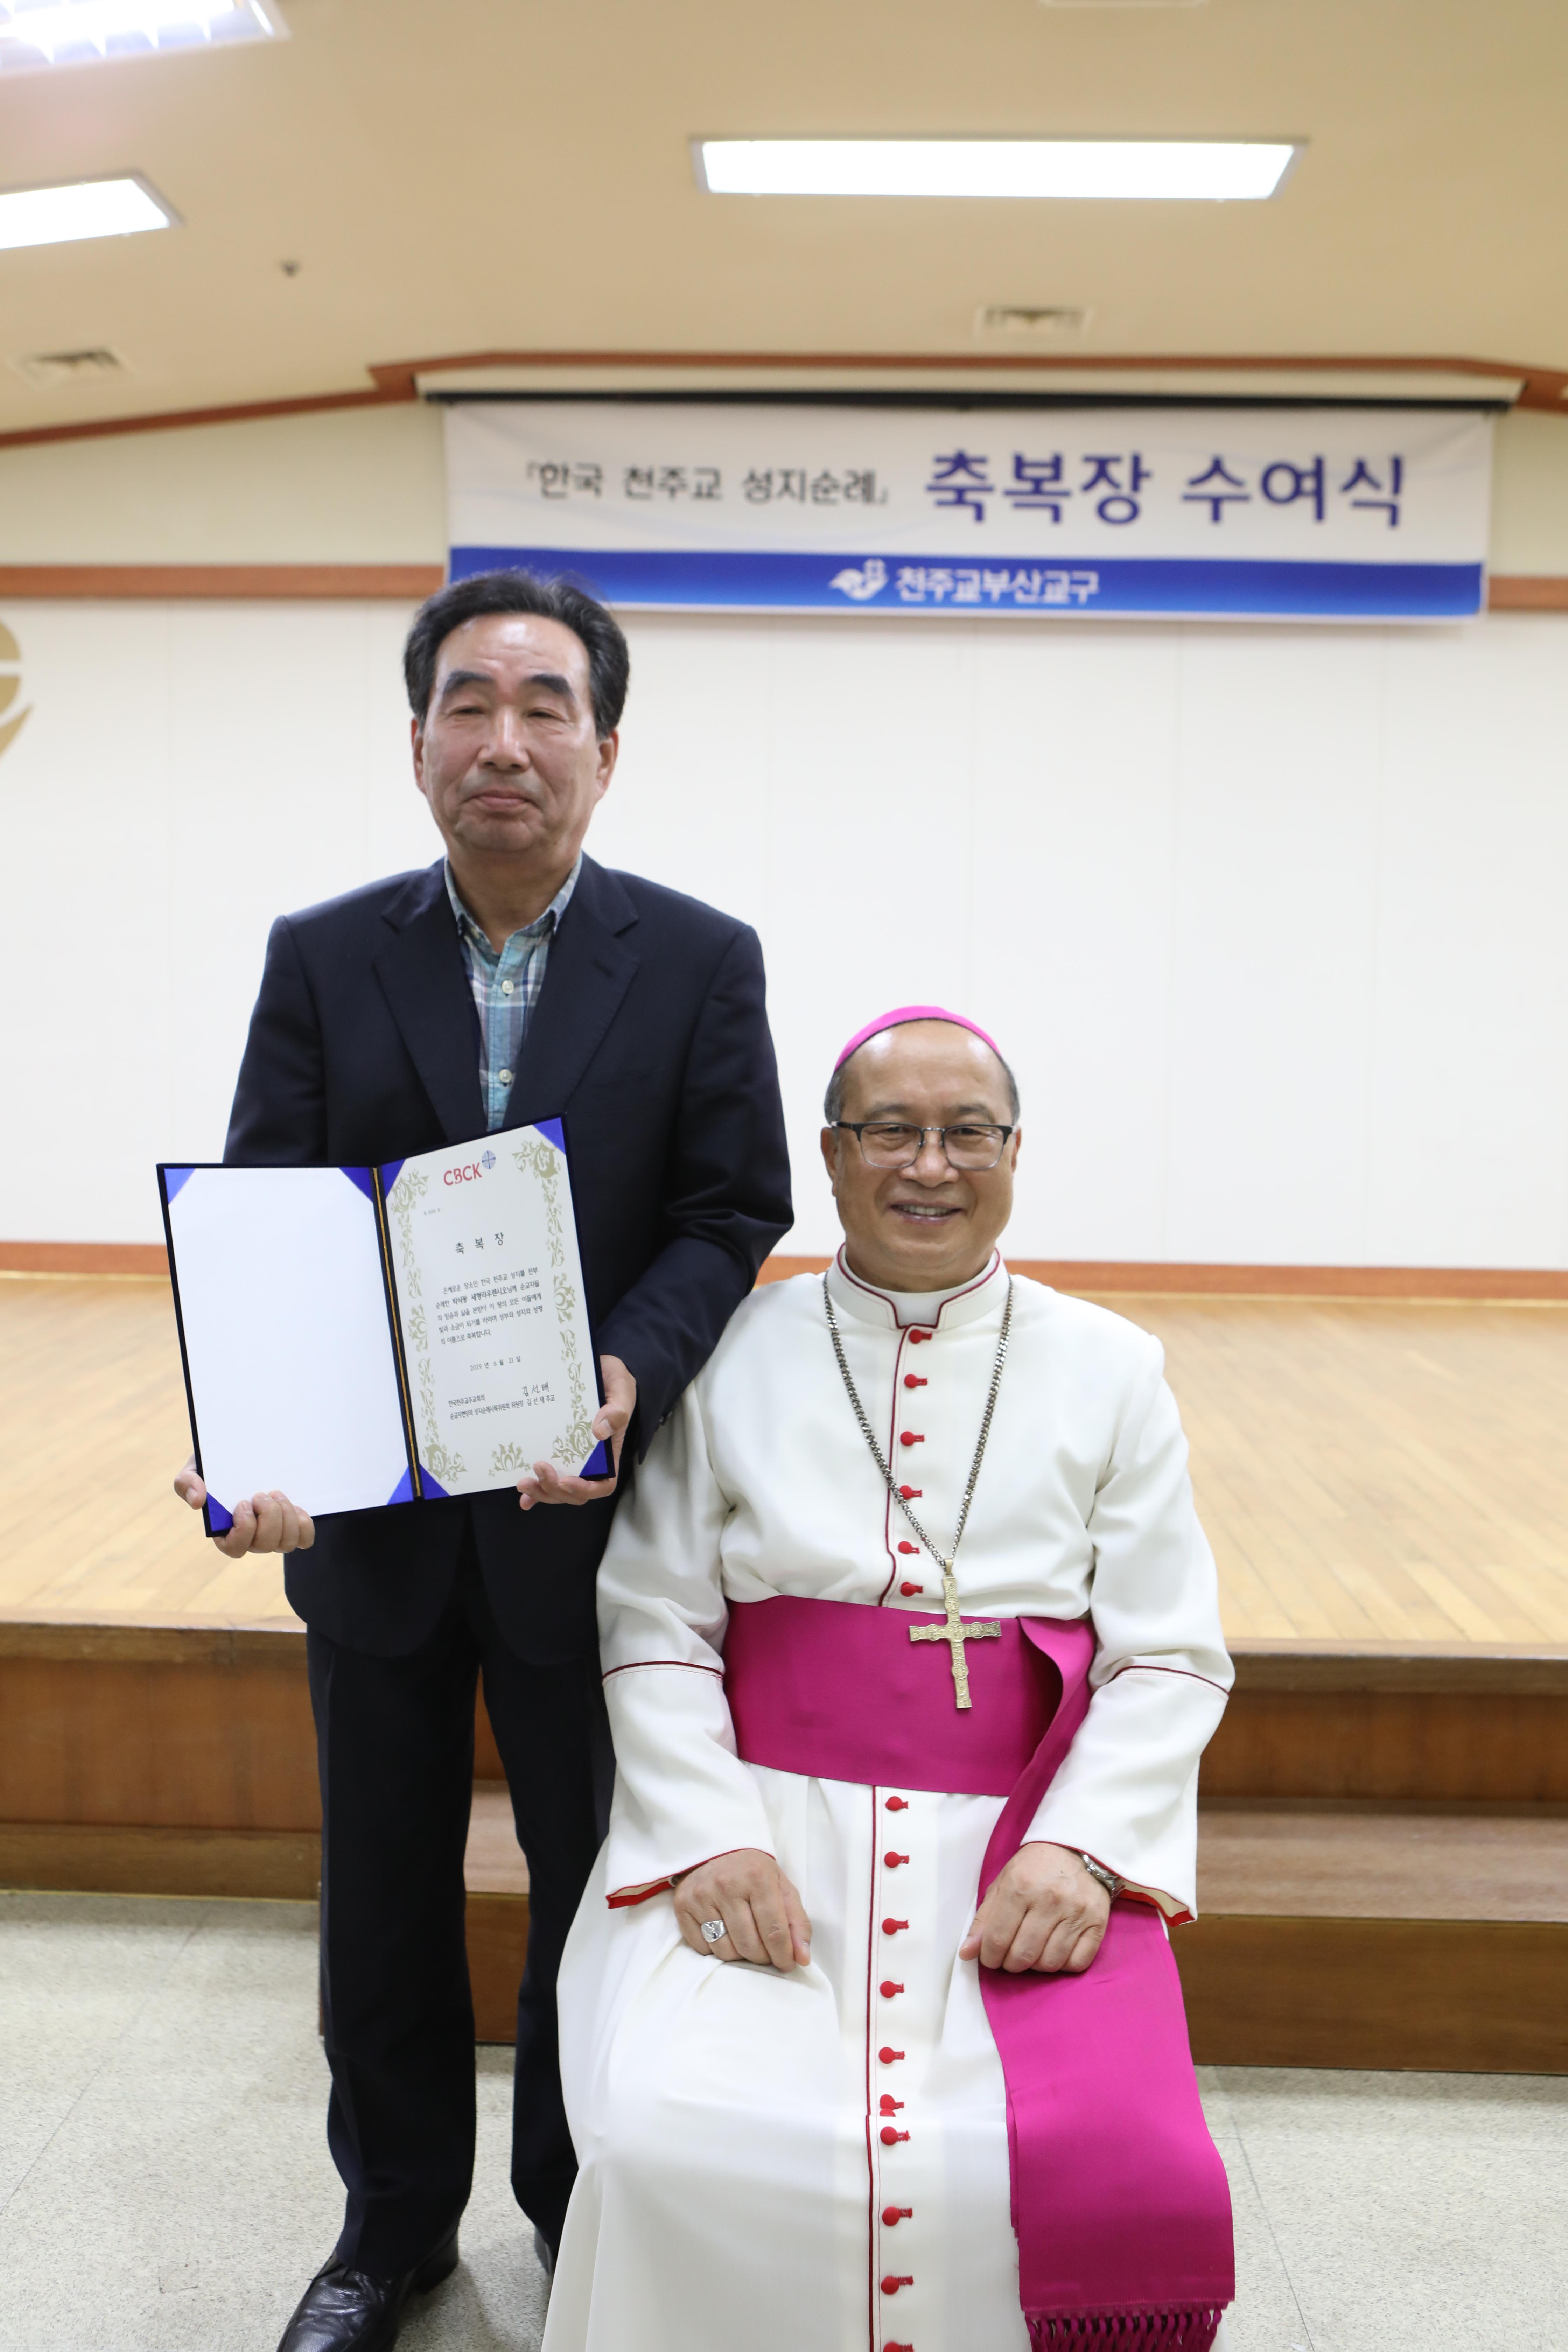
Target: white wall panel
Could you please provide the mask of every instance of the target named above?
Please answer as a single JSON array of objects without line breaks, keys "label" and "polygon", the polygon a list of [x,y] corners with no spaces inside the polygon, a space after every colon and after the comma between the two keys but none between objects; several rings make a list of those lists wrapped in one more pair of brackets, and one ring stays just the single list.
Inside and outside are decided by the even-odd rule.
[{"label": "white wall panel", "polygon": [[[1568,1266],[1568,618],[1544,615],[1433,632],[639,618],[622,768],[592,836],[595,853],[734,909],[763,932],[796,1167],[798,1250],[827,1246],[832,1214],[814,1154],[821,1083],[843,1035],[885,1005],[930,995],[963,1005],[1002,1036],[1025,1087],[1027,1139],[1013,1244],[1020,1255]],[[389,604],[8,604],[32,718],[0,763],[4,1096],[11,1146],[0,1161],[0,1234],[7,1238],[155,1239],[154,1158],[216,1154],[271,916],[433,856],[437,842],[410,782],[397,653],[407,614]]]},{"label": "white wall panel", "polygon": [[8,1143],[0,1165],[0,1234],[8,1239],[161,1239],[153,1161],[216,1157],[271,918],[426,856],[429,821],[409,779],[397,658],[408,614],[386,604],[6,604],[3,616],[21,645],[25,727],[0,761],[0,862],[5,914],[0,930],[0,1092]]},{"label": "white wall panel", "polygon": [[1446,661],[1438,646],[1417,642],[1390,672],[1386,799],[1375,1003],[1367,1246],[1373,1258],[1407,1252],[1413,1263],[1568,1264],[1568,624],[1543,615],[1460,637]]},{"label": "white wall panel", "polygon": [[1384,672],[1389,640],[1381,633],[1324,629],[1283,633],[1216,629],[1184,641],[1176,747],[1178,814],[1173,879],[1177,911],[1171,969],[1168,1187],[1163,1255],[1172,1258],[1355,1262],[1363,1245],[1368,1039],[1376,918]]},{"label": "white wall panel", "polygon": [[1163,1255],[1166,1170],[1169,988],[1177,809],[1173,750],[1180,704],[1180,636],[1151,627],[1044,634],[1028,648],[973,632],[976,687],[973,819],[980,886],[973,971],[978,1015],[1005,1043],[1024,1090],[1027,1127],[1019,1178],[1019,1230],[1060,1235],[1053,1255],[1094,1258]]}]

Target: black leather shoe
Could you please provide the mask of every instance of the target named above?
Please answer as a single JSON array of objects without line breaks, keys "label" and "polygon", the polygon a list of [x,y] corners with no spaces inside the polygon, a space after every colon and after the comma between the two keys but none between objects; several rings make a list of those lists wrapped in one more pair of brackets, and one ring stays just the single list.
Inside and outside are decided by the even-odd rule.
[{"label": "black leather shoe", "polygon": [[458,2234],[457,2225],[424,2263],[385,2280],[331,2258],[312,2279],[283,2333],[278,2352],[389,2352],[395,2342],[409,2295],[428,2292],[449,2275],[458,2262]]}]

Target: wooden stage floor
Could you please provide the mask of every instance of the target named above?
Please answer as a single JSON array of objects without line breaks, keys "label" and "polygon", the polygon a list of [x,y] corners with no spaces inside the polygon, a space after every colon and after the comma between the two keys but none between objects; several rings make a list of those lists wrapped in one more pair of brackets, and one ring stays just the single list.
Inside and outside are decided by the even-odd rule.
[{"label": "wooden stage floor", "polygon": [[[1561,1424],[1568,1381],[1568,1305],[1441,1304],[1119,1296],[1106,1303],[1160,1336],[1190,1438],[1198,1505],[1219,1561],[1226,1631],[1236,1642],[1540,1651],[1568,1643],[1568,1456]],[[169,1488],[189,1444],[169,1290],[161,1279],[0,1276],[0,1620],[107,1624],[291,1627],[278,1561],[228,1563],[214,1552]]]}]

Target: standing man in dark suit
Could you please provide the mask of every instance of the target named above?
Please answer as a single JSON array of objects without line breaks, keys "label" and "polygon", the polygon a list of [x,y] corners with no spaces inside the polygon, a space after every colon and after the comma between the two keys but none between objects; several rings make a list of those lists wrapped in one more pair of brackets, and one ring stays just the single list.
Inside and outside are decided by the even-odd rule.
[{"label": "standing man in dark suit", "polygon": [[[505,572],[454,583],[421,608],[405,649],[416,777],[447,845],[445,860],[276,922],[238,1081],[225,1160],[247,1165],[376,1163],[564,1113],[590,1308],[595,1319],[605,1401],[594,1429],[630,1467],[701,1366],[791,1214],[782,1113],[756,935],[710,907],[584,857],[582,840],[613,773],[629,664],[624,635],[608,612],[572,586]],[[279,2352],[381,2352],[394,2342],[405,2300],[451,2271],[475,2154],[473,2020],[464,1944],[464,1853],[471,1790],[476,1680],[482,1683],[531,1874],[531,1943],[518,2008],[512,2183],[550,2263],[575,2171],[556,2072],[555,1975],[564,1937],[600,1842],[612,1771],[595,1643],[595,1577],[613,1512],[613,1486],[542,1463],[510,1491],[310,1520],[279,1493],[239,1502],[221,1549],[287,1551],[289,1600],[305,1621],[323,1809],[321,1958],[331,2147],[347,2190],[343,2232],[291,2318]],[[205,1490],[190,1466],[175,1486],[195,1507]]]}]

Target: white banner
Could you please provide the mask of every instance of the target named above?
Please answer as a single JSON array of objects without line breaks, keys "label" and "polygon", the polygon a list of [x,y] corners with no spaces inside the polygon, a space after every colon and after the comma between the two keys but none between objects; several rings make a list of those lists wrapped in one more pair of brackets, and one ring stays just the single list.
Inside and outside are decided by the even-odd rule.
[{"label": "white banner", "polygon": [[447,411],[447,441],[452,577],[507,564],[577,577],[612,604],[626,608],[1369,620],[1455,620],[1483,609],[1492,436],[1490,416],[1452,410],[1171,408],[1003,409],[581,400],[457,404]]}]

